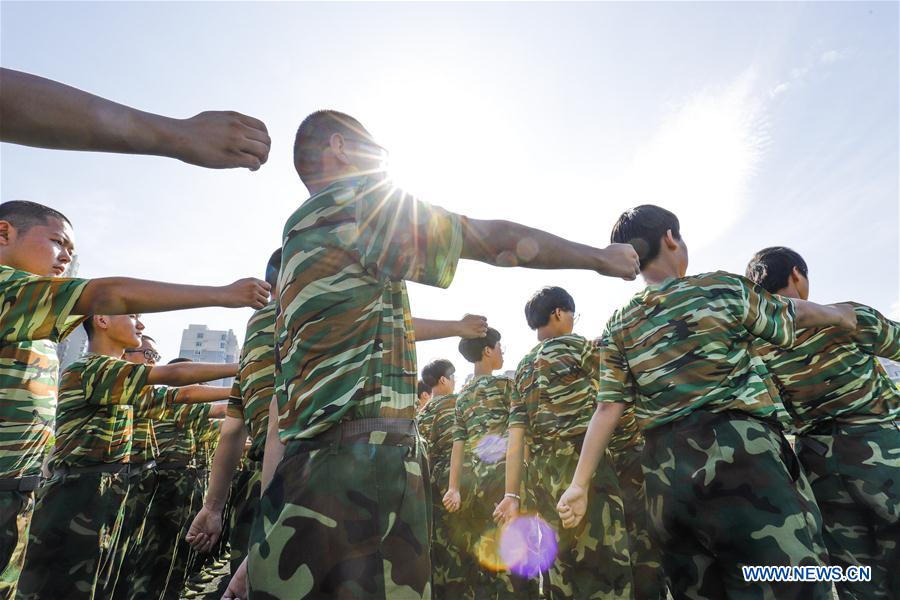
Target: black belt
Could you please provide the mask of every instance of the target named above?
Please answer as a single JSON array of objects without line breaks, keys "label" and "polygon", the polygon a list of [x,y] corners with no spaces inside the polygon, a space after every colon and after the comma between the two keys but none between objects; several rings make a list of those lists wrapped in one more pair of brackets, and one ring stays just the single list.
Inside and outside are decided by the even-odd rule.
[{"label": "black belt", "polygon": [[159,470],[172,470],[187,469],[193,466],[187,461],[168,461],[156,463],[156,468]]},{"label": "black belt", "polygon": [[0,491],[14,491],[27,492],[32,491],[39,487],[42,480],[41,475],[33,475],[14,478],[0,478]]},{"label": "black belt", "polygon": [[325,446],[334,442],[359,443],[367,443],[370,439],[368,434],[375,432],[382,432],[386,434],[382,443],[386,445],[404,445],[414,447],[418,436],[415,420],[411,419],[387,418],[368,418],[345,421],[333,426],[328,430],[313,438],[292,440],[288,443],[294,452],[311,450]]},{"label": "black belt", "polygon": [[553,450],[570,445],[574,446],[576,451],[580,453],[583,445],[586,434],[586,432],[575,436],[540,439],[542,440],[532,442],[531,447],[532,451],[536,454],[540,454],[544,452]]},{"label": "black belt", "polygon": [[109,464],[104,464],[80,467],[71,467],[64,465],[54,470],[53,474],[54,478],[58,476],[63,476],[76,474],[99,473],[124,474],[128,476],[131,472],[131,464],[111,463]]},{"label": "black belt", "polygon": [[642,432],[645,441],[652,442],[661,434],[681,430],[687,430],[707,427],[711,421],[720,419],[752,421],[766,425],[783,436],[783,429],[781,424],[749,413],[737,410],[714,411],[703,409],[697,409],[684,416]]}]

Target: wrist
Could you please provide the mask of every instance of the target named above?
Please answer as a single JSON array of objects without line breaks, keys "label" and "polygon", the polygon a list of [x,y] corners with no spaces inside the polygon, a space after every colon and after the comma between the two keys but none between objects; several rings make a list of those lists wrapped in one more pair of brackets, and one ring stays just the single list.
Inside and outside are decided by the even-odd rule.
[{"label": "wrist", "polygon": [[172,118],[148,113],[143,113],[141,117],[140,129],[148,133],[143,140],[144,147],[141,151],[154,155],[181,158],[177,151],[180,121]]},{"label": "wrist", "polygon": [[609,262],[606,249],[595,248],[593,253],[592,260],[594,266],[593,270],[600,274],[607,274],[609,267]]},{"label": "wrist", "polygon": [[513,500],[517,502],[518,504],[521,500],[520,495],[516,493],[510,492],[505,492],[504,495],[504,499],[508,498]]},{"label": "wrist", "polygon": [[220,517],[221,517],[223,512],[224,506],[224,501],[219,501],[215,499],[209,499],[204,501],[203,507],[208,511]]}]

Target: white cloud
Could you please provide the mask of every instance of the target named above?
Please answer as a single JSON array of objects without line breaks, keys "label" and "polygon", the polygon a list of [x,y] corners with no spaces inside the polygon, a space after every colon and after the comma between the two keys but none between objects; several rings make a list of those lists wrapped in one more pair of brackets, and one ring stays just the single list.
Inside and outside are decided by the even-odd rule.
[{"label": "white cloud", "polygon": [[900,299],[892,304],[888,317],[894,320],[900,321]]},{"label": "white cloud", "polygon": [[838,61],[845,57],[846,53],[836,50],[828,50],[821,55],[820,60],[821,64],[830,64]]},{"label": "white cloud", "polygon": [[769,94],[771,98],[773,98],[779,95],[788,91],[791,86],[790,82],[784,82],[777,85],[771,90]]}]

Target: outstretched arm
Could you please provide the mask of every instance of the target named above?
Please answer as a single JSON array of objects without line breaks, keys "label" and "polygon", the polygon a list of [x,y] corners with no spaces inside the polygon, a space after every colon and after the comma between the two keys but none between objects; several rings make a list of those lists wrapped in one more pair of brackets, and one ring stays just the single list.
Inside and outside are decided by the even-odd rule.
[{"label": "outstretched arm", "polygon": [[187,119],[175,119],[141,111],[102,98],[52,80],[9,69],[0,69],[0,140],[25,145],[56,149],[96,151],[167,156],[195,165],[212,168],[245,167],[255,171],[267,160],[271,142],[265,126],[260,120],[234,112],[208,111]]},{"label": "outstretched arm", "polygon": [[[174,401],[175,404],[197,404],[228,400],[232,388],[224,386],[212,386],[196,384],[180,387]],[[211,417],[218,418],[218,410],[215,414],[210,414]],[[210,407],[211,410],[217,407]]]},{"label": "outstretched arm", "polygon": [[451,321],[413,318],[413,326],[416,342],[452,337],[473,338],[486,336],[487,330],[487,319],[479,315],[466,314],[463,318],[457,321]]},{"label": "outstretched arm", "polygon": [[[228,363],[224,364],[212,363],[183,362],[174,364],[155,366],[151,368],[147,383],[151,385],[162,384],[172,386],[183,386],[236,376],[238,369],[238,363]],[[220,389],[231,391],[228,387]],[[216,399],[227,399],[227,395],[223,398]]]},{"label": "outstretched arm", "polygon": [[233,308],[244,307],[262,308],[268,303],[271,286],[266,282],[253,278],[242,279],[226,286],[202,286],[174,284],[120,277],[90,279],[71,313],[80,315],[146,313],[214,306]]},{"label": "outstretched arm", "polygon": [[592,270],[604,275],[632,280],[639,274],[639,261],[637,253],[630,244],[613,244],[602,249],[573,242],[546,232],[508,221],[496,220],[480,220],[463,218],[463,245],[461,257],[497,266],[512,267],[516,266],[539,269],[571,269]]}]

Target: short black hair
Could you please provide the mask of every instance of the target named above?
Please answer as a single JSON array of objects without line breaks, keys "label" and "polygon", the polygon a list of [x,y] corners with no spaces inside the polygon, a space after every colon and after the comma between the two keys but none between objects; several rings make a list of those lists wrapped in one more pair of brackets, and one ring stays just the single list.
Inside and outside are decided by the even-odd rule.
[{"label": "short black hair", "polygon": [[88,340],[92,340],[94,333],[94,326],[93,321],[94,315],[88,315],[86,319],[83,323],[83,327],[87,335]]},{"label": "short black hair", "polygon": [[666,235],[667,230],[671,230],[674,239],[681,240],[679,219],[674,213],[655,205],[647,205],[638,206],[624,212],[619,218],[613,228],[610,239],[612,243],[624,243],[631,244],[639,256],[641,269],[657,257],[659,253],[662,238]]},{"label": "short black hair", "polygon": [[167,364],[176,364],[188,362],[193,362],[193,360],[189,358],[183,357],[178,357],[169,361]]},{"label": "short black hair", "polygon": [[781,246],[764,248],[756,253],[748,264],[746,271],[746,277],[771,293],[775,293],[787,286],[794,266],[804,277],[808,277],[808,268],[804,259],[795,251],[789,248]]},{"label": "short black hair", "polygon": [[460,352],[467,361],[475,363],[481,360],[483,356],[483,350],[486,348],[493,348],[501,338],[500,333],[495,329],[488,327],[486,337],[465,339],[461,339],[458,346]]},{"label": "short black hair", "polygon": [[275,287],[281,266],[282,258],[282,248],[279,248],[274,251],[270,257],[266,267],[265,280],[270,286]]},{"label": "short black hair", "polygon": [[426,385],[423,380],[418,380],[417,385],[417,397],[420,398],[423,393],[431,393],[431,388]]},{"label": "short black hair", "polygon": [[556,286],[547,286],[537,291],[528,301],[525,306],[525,315],[528,326],[533,330],[548,324],[550,315],[558,308],[567,311],[575,312],[575,303],[573,297],[563,288]]},{"label": "short black hair", "polygon": [[442,376],[449,376],[456,372],[453,365],[449,360],[443,359],[437,359],[425,366],[422,372],[422,380],[429,389],[429,391],[435,387]]},{"label": "short black hair", "polygon": [[302,181],[306,183],[317,176],[320,170],[320,162],[322,150],[328,146],[331,135],[337,132],[348,139],[371,139],[371,136],[358,120],[351,116],[338,111],[327,109],[317,111],[307,116],[300,125],[295,136],[294,151],[294,165]]},{"label": "short black hair", "polygon": [[71,225],[69,219],[59,211],[38,203],[24,200],[14,200],[0,203],[0,220],[7,221],[21,233],[25,233],[34,226],[46,225],[48,221],[53,218],[59,219]]}]

